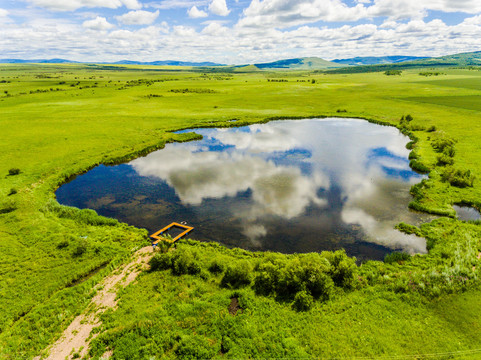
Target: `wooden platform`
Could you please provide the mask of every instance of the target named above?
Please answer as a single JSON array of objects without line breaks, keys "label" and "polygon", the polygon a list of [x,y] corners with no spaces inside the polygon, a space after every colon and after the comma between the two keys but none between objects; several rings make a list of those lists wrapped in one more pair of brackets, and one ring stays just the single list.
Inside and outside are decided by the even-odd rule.
[{"label": "wooden platform", "polygon": [[[157,244],[161,241],[165,241],[173,243],[181,238],[187,234],[195,228],[186,225],[175,222],[174,222],[169,225],[165,227],[151,235],[149,236],[154,239],[156,240],[152,242],[152,246]],[[170,239],[164,236],[161,235],[174,227],[184,229],[184,231],[172,239]]]}]

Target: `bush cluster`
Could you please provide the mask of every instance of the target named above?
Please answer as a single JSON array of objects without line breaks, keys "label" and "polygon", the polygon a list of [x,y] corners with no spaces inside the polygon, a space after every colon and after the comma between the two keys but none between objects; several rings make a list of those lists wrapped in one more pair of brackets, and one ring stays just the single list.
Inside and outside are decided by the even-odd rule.
[{"label": "bush cluster", "polygon": [[470,170],[466,170],[456,169],[451,166],[447,166],[441,175],[441,179],[446,182],[448,182],[453,186],[462,188],[467,187],[473,187],[473,182],[474,184],[475,177]]},{"label": "bush cluster", "polygon": [[44,211],[49,212],[55,213],[58,217],[71,219],[85,224],[97,226],[101,225],[112,226],[116,226],[120,224],[118,220],[101,216],[97,214],[94,210],[90,209],[83,209],[81,210],[77,208],[68,206],[63,206],[52,200],[45,206]]},{"label": "bush cluster", "polygon": [[305,310],[310,307],[313,299],[328,300],[335,287],[349,289],[354,286],[356,269],[355,260],[347,256],[344,250],[290,256],[279,254],[267,254],[259,258],[248,258],[232,262],[223,257],[216,258],[205,264],[200,262],[200,250],[180,244],[176,250],[155,255],[150,262],[151,271],[166,270],[170,269],[174,275],[182,275],[187,274],[194,275],[209,276],[207,270],[212,274],[221,277],[219,286],[234,289],[252,286],[258,295],[271,296],[284,300],[291,301],[294,308],[300,310]]}]

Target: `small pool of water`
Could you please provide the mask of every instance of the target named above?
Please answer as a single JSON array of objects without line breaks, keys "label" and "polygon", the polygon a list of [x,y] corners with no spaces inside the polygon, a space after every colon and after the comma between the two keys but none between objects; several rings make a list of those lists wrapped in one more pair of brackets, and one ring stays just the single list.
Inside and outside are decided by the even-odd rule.
[{"label": "small pool of water", "polygon": [[457,217],[460,220],[466,221],[479,220],[481,219],[481,215],[480,212],[476,209],[472,207],[466,206],[453,205],[454,210],[456,211]]},{"label": "small pool of water", "polygon": [[409,139],[394,128],[376,125],[358,119],[311,119],[305,120],[273,121],[269,123],[235,128],[199,129],[194,131],[203,135],[203,140],[184,143],[167,144],[165,148],[125,164],[114,166],[99,166],[59,188],[56,194],[60,204],[95,209],[99,214],[115,218],[135,226],[147,228],[151,233],[175,221],[184,221],[195,228],[189,236],[195,239],[220,242],[225,245],[253,250],[270,250],[288,253],[346,249],[347,253],[360,259],[382,259],[387,253],[397,249],[417,254],[426,252],[425,240],[412,235],[403,234],[392,228],[401,221],[416,225],[425,220],[426,215],[408,211],[409,188],[423,177],[409,169],[408,153],[405,146]]}]

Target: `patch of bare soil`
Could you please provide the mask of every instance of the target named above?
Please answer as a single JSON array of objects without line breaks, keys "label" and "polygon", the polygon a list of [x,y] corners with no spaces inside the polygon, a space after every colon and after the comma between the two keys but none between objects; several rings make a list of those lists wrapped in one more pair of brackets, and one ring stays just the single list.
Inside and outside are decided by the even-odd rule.
[{"label": "patch of bare soil", "polygon": [[229,314],[234,315],[236,315],[239,310],[242,314],[243,310],[240,306],[239,301],[237,297],[232,297],[231,300],[231,302],[228,308]]},{"label": "patch of bare soil", "polygon": [[[125,287],[135,280],[141,271],[148,267],[148,263],[154,254],[150,245],[139,250],[135,253],[131,262],[122,266],[111,275],[106,278],[99,284],[97,293],[91,301],[85,312],[77,316],[53,346],[48,349],[49,354],[46,360],[62,360],[83,357],[87,354],[90,342],[98,334],[91,334],[92,330],[100,325],[100,315],[110,308],[115,308],[117,304],[116,297],[119,289]],[[108,358],[110,354],[106,354]]]}]

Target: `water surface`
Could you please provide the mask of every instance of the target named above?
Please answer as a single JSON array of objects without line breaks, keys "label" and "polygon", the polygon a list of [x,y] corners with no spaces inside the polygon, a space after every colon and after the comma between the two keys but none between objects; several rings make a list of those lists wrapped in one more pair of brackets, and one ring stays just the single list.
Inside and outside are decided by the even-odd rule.
[{"label": "water surface", "polygon": [[456,211],[457,217],[460,220],[467,221],[480,220],[481,216],[480,212],[476,209],[472,207],[467,206],[453,205],[454,210]]},{"label": "water surface", "polygon": [[114,166],[100,166],[64,185],[57,192],[58,201],[63,204],[94,209],[99,213],[154,232],[173,221],[184,221],[195,228],[190,237],[195,239],[220,242],[225,245],[255,250],[271,250],[287,253],[329,250],[345,248],[348,254],[363,259],[382,259],[386,253],[396,250],[418,253],[426,252],[425,240],[412,235],[405,235],[392,228],[401,221],[417,225],[426,215],[409,211],[407,207],[410,200],[409,188],[422,177],[409,169],[408,152],[404,145],[410,140],[396,129],[353,119],[312,119],[308,120],[276,121],[265,124],[225,129],[195,129],[205,137],[201,141],[167,144],[165,148],[125,164]]}]

